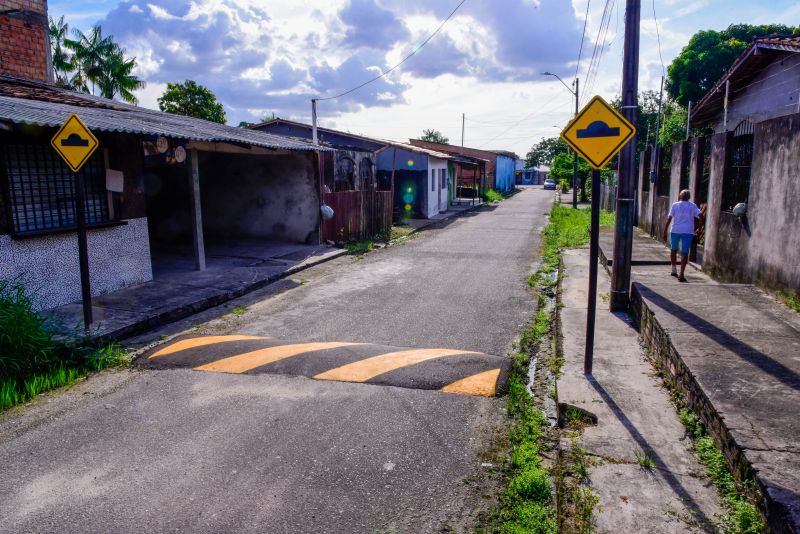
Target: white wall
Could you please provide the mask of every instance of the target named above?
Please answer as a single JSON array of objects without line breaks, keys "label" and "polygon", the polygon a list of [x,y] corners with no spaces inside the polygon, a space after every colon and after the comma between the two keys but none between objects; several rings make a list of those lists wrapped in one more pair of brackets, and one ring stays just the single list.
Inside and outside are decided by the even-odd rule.
[{"label": "white wall", "polygon": [[[10,280],[18,278],[32,296],[37,309],[45,309],[79,301],[81,297],[77,236],[73,231],[67,233],[21,239],[14,239],[9,235],[0,235],[0,279]],[[125,225],[87,230],[91,289],[94,296],[128,286],[152,280],[152,271],[147,222],[146,218],[129,219]]]},{"label": "white wall", "polygon": [[428,198],[427,216],[431,217],[442,211],[447,211],[448,186],[447,165],[447,160],[440,159],[429,157],[428,162],[427,190]]}]

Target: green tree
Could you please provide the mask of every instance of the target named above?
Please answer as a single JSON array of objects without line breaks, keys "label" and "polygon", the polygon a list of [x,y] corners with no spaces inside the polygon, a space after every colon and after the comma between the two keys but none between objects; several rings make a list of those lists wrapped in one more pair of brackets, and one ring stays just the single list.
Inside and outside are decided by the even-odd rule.
[{"label": "green tree", "polygon": [[449,139],[443,135],[440,131],[433,129],[424,129],[423,134],[420,139],[426,141],[443,144],[449,144]]},{"label": "green tree", "polygon": [[125,50],[114,44],[111,50],[102,62],[97,82],[101,96],[111,99],[118,95],[128,103],[137,104],[138,100],[132,91],[143,88],[145,83],[132,73],[136,65],[135,58],[126,59]]},{"label": "green tree", "polygon": [[69,25],[65,21],[62,15],[57,21],[50,16],[49,23],[49,30],[52,53],[52,63],[54,72],[54,76],[56,85],[70,89],[73,89],[70,80],[73,69],[73,64],[71,56],[65,45],[65,42],[69,33]]},{"label": "green tree", "polygon": [[697,102],[712,88],[742,51],[748,46],[754,37],[772,35],[800,33],[800,27],[793,27],[777,24],[759,25],[735,24],[722,31],[708,30],[700,31],[693,35],[688,44],[669,66],[666,87],[668,94],[680,105],[686,107],[689,101]]},{"label": "green tree", "polygon": [[226,124],[226,116],[223,106],[217,100],[215,95],[207,88],[191,80],[187,80],[183,83],[168,83],[167,88],[162,96],[157,99],[161,111],[204,119],[222,124]]},{"label": "green tree", "polygon": [[560,137],[552,137],[550,138],[544,138],[533,146],[530,151],[526,154],[525,168],[536,167],[545,164],[550,164],[555,156],[567,152],[567,145]]},{"label": "green tree", "polygon": [[77,29],[73,30],[74,39],[67,38],[69,27],[63,16],[56,20],[50,17],[49,26],[55,81],[57,85],[73,90],[99,95],[108,98],[113,98],[118,95],[125,101],[136,104],[137,100],[132,91],[143,88],[145,83],[133,74],[136,66],[136,58],[126,58],[124,49],[114,42],[112,36],[103,36],[101,27],[96,25],[87,34]]}]

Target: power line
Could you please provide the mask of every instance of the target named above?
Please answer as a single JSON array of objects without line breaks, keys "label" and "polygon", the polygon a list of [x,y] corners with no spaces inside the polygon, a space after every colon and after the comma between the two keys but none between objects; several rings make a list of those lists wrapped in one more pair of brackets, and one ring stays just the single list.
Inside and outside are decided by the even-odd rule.
[{"label": "power line", "polygon": [[652,0],[653,18],[656,30],[658,46],[659,56],[662,68],[662,75],[666,77],[666,72],[665,65],[663,60],[661,48],[660,33],[659,29],[658,24],[655,7],[655,0]]},{"label": "power line", "polygon": [[593,74],[593,70],[600,42],[600,38],[603,26],[610,1],[611,0],[606,0],[606,1],[598,30],[597,36],[595,40],[591,58],[584,82],[584,88],[583,95],[591,94],[587,90],[589,87],[589,81]]},{"label": "power line", "polygon": [[532,117],[537,114],[541,113],[543,108],[553,102],[559,95],[555,95],[554,97],[549,100],[538,109],[523,117],[518,121],[511,126],[495,136],[488,141],[482,144],[480,148],[484,147],[493,141],[499,138],[507,132],[511,130],[517,126],[524,121]]},{"label": "power line", "polygon": [[334,96],[317,98],[316,100],[321,101],[339,98],[355,91],[377,80],[382,78],[399,67],[418,52],[420,50],[438,33],[456,12],[467,0],[461,0],[445,19],[440,24],[433,33],[428,36],[421,44],[413,49],[411,53],[406,56],[398,63],[389,69],[376,76],[349,90]]},{"label": "power line", "polygon": [[587,4],[582,35],[576,68],[575,77],[577,78],[579,71],[582,52],[583,47],[585,39],[587,23],[591,0],[587,0]]},{"label": "power line", "polygon": [[[587,77],[587,82],[585,86],[583,101],[586,102],[593,91],[598,75],[601,62],[607,46],[606,46],[611,17],[617,0],[607,0],[600,26],[598,30],[598,40],[596,43],[596,56],[594,64],[594,70]],[[601,41],[600,37],[601,32],[603,36]]]}]

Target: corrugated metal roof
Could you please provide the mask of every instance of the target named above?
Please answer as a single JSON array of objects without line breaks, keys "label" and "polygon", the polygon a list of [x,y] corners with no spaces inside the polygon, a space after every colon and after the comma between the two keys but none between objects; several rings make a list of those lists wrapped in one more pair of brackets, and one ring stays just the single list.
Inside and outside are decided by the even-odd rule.
[{"label": "corrugated metal roof", "polygon": [[[199,119],[142,108],[96,97],[85,97],[77,93],[45,87],[41,90],[49,93],[46,100],[37,99],[37,95],[31,94],[29,98],[0,95],[0,119],[14,123],[54,127],[60,127],[71,113],[76,113],[91,130],[167,137],[195,141],[232,143],[274,149],[305,151],[330,151],[331,149],[314,145],[309,142],[291,139],[259,131],[233,127]],[[12,94],[27,94],[31,88],[19,83],[18,88],[23,90]],[[52,101],[62,96],[69,104]]]},{"label": "corrugated metal roof", "polygon": [[384,143],[388,146],[400,148],[409,151],[417,153],[425,154],[429,156],[441,159],[451,159],[451,155],[446,153],[436,151],[416,146],[409,144],[386,140],[378,140]]}]

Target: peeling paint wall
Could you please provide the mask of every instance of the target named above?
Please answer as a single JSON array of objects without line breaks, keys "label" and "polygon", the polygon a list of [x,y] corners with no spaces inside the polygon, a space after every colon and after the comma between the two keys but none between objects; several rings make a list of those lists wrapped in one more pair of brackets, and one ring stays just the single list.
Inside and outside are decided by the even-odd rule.
[{"label": "peeling paint wall", "polygon": [[719,141],[715,135],[709,209],[710,215],[707,228],[707,239],[713,231],[713,251],[704,258],[704,267],[722,279],[740,282],[756,282],[767,286],[787,288],[800,291],[800,192],[798,185],[800,173],[800,113],[768,120],[755,125],[754,149],[747,217],[741,220],[729,213],[720,212],[719,200],[711,200],[719,196],[722,177],[718,173],[724,166],[724,153],[720,154]]},{"label": "peeling paint wall", "polygon": [[312,159],[316,155],[300,154],[256,156],[200,152],[199,165],[203,223],[206,238],[266,238],[289,242],[318,243],[319,205],[319,186],[316,179]]}]

